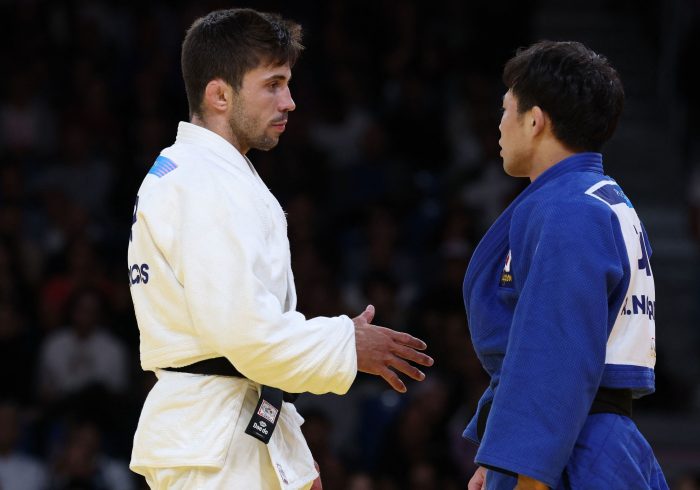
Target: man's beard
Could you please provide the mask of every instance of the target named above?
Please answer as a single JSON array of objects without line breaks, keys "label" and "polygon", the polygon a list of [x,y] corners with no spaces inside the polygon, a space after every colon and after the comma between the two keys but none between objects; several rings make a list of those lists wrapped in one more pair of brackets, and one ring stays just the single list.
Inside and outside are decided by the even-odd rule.
[{"label": "man's beard", "polygon": [[270,136],[263,130],[256,134],[255,121],[245,115],[239,106],[234,111],[234,113],[229,120],[229,125],[232,132],[243,147],[267,151],[275,147],[279,141],[279,137],[274,137]]}]

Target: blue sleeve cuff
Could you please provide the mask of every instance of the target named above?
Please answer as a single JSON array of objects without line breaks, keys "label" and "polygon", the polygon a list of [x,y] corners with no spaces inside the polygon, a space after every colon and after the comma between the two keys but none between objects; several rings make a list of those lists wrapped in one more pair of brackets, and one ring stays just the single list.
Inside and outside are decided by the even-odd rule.
[{"label": "blue sleeve cuff", "polygon": [[480,444],[477,428],[478,419],[478,415],[481,409],[485,404],[493,401],[494,393],[490,385],[485,391],[478,403],[476,412],[471,419],[463,432],[462,437],[478,445]]}]

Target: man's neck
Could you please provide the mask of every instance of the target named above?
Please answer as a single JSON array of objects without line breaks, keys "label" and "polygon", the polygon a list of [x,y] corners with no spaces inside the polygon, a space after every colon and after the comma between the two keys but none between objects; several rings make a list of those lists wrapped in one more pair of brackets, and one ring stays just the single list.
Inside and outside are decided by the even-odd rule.
[{"label": "man's neck", "polygon": [[533,160],[533,164],[532,171],[529,177],[531,182],[538,178],[542,173],[563,160],[575,154],[576,152],[569,150],[556,140],[552,141],[550,140],[540,145],[535,154]]},{"label": "man's neck", "polygon": [[207,129],[219,135],[235,147],[242,155],[246,154],[249,148],[243,148],[236,137],[227,121],[223,118],[211,117],[204,117],[199,115],[193,114],[191,118],[190,123]]}]

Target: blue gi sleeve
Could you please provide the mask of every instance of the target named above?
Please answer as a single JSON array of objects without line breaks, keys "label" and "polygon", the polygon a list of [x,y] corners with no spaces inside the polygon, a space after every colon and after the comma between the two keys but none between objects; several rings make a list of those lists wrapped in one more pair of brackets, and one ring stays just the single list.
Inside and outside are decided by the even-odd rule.
[{"label": "blue gi sleeve", "polygon": [[530,476],[555,488],[585,421],[603,373],[609,322],[608,295],[625,278],[622,262],[626,255],[617,217],[607,209],[594,203],[572,202],[540,205],[529,212],[514,213],[510,231],[513,275],[518,296],[500,379],[476,460],[480,464]]},{"label": "blue gi sleeve", "polygon": [[463,432],[463,436],[474,443],[479,445],[478,425],[479,427],[479,415],[484,406],[492,403],[494,393],[491,387],[489,385],[482,395],[477,405],[476,413],[472,418]]}]

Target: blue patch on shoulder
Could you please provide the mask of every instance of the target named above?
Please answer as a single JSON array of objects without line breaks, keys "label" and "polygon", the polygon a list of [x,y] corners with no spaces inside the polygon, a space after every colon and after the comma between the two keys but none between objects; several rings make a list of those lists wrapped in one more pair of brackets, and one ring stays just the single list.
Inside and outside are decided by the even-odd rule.
[{"label": "blue patch on shoulder", "polygon": [[609,185],[605,185],[591,193],[602,199],[610,205],[620,204],[622,203],[626,204],[629,208],[633,207],[631,203],[620,187],[618,185]]},{"label": "blue patch on shoulder", "polygon": [[148,174],[152,174],[158,177],[163,177],[163,176],[177,168],[177,165],[172,161],[166,157],[159,155],[156,160],[154,164],[149,171]]}]

